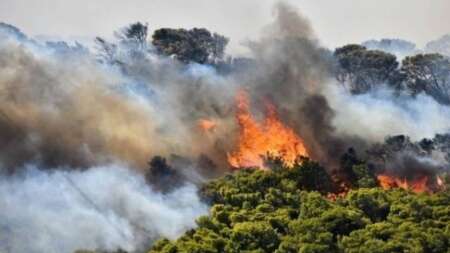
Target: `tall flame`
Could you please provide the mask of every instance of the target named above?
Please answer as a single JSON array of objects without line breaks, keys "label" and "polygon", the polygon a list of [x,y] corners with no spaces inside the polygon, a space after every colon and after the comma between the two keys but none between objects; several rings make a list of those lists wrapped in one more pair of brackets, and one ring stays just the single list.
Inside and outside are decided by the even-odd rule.
[{"label": "tall flame", "polygon": [[251,114],[247,95],[244,91],[240,91],[236,96],[237,104],[237,113],[236,117],[240,130],[237,150],[228,155],[228,161],[234,168],[249,167],[255,167],[264,168],[264,162],[268,155],[280,158],[285,166],[292,167],[299,156],[307,156],[307,152],[301,138],[290,128],[284,125],[279,119],[274,105],[270,102],[266,102],[266,116],[263,122],[257,122]]}]

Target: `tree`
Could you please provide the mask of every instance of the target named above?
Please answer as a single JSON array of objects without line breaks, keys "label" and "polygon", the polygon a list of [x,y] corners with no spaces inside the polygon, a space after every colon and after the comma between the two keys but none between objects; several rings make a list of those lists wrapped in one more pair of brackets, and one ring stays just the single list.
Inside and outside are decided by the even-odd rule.
[{"label": "tree", "polygon": [[375,176],[373,172],[367,165],[365,161],[359,159],[354,148],[350,148],[340,157],[340,164],[341,174],[339,174],[339,177],[344,177],[344,182],[358,188],[369,187],[376,187],[377,183]]},{"label": "tree", "polygon": [[182,177],[179,172],[167,163],[166,159],[160,156],[155,156],[149,163],[149,168],[146,172],[145,177],[147,182],[151,185],[162,191],[169,191],[181,185]]},{"label": "tree", "polygon": [[420,54],[412,57],[407,57],[403,60],[401,70],[400,68],[400,73],[403,77],[403,84],[409,89],[413,95],[423,92],[431,96],[439,102],[443,104],[450,104],[450,59],[439,54]]},{"label": "tree", "polygon": [[277,248],[280,241],[276,232],[270,224],[266,222],[243,222],[235,225],[230,238],[237,252],[241,252],[243,250],[256,250],[260,249],[264,252],[273,252]]},{"label": "tree", "polygon": [[107,64],[114,65],[116,64],[122,66],[123,68],[128,58],[126,57],[131,57],[131,59],[142,59],[144,54],[147,49],[148,25],[140,22],[136,22],[116,32],[115,31],[115,36],[118,40],[118,42],[110,42],[103,38],[99,37],[95,37],[95,42],[97,51],[97,55],[100,62]]},{"label": "tree", "polygon": [[116,36],[119,38],[120,42],[128,45],[137,50],[143,50],[147,48],[148,25],[149,24],[144,24],[140,22],[136,22],[124,28],[119,32],[116,32]]},{"label": "tree", "polygon": [[163,28],[155,31],[153,35],[153,39],[152,43],[161,54],[169,56],[173,56],[180,61],[185,63],[192,62],[196,62],[201,64],[212,63],[223,59],[225,48],[228,42],[227,38],[221,35],[215,33],[211,34],[207,29],[201,28],[194,28],[190,30],[182,29],[177,29]]},{"label": "tree", "polygon": [[359,94],[364,93],[377,86],[388,82],[399,65],[394,55],[378,50],[368,50],[363,46],[353,44],[342,47],[335,50],[334,55],[337,62],[336,75],[337,80],[347,87],[354,94]]},{"label": "tree", "polygon": [[[269,170],[244,169],[208,183],[204,187],[202,192],[210,197],[211,204],[210,215],[200,217],[197,221],[198,227],[188,231],[178,239],[174,241],[163,239],[155,243],[149,252],[156,253],[182,253],[259,252],[291,253],[302,252],[330,253],[347,252],[429,252],[434,253],[447,252],[450,247],[450,191],[446,190],[432,195],[424,194],[417,195],[409,191],[397,189],[387,191],[380,188],[367,188],[355,189],[334,200],[330,200],[316,190],[302,184],[309,184],[304,178],[314,178],[321,174],[313,175],[313,168],[320,170],[320,166],[307,160],[291,168],[277,168]],[[364,166],[351,150],[344,160],[349,167]],[[387,141],[396,149],[409,144],[409,140],[405,137],[400,136]]]}]

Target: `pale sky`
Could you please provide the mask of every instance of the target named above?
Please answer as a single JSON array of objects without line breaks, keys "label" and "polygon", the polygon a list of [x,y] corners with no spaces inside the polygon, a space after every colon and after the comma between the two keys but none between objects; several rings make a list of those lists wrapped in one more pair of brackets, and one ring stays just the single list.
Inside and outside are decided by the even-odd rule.
[{"label": "pale sky", "polygon": [[[135,21],[148,22],[151,29],[163,27],[205,27],[211,30],[225,35],[231,39],[231,49],[239,52],[241,42],[256,37],[264,26],[271,21],[273,0],[116,0],[0,0],[0,20],[17,26],[29,35],[43,35],[69,37],[78,37],[111,36],[113,31]],[[450,32],[450,0],[287,0],[301,11],[311,22],[317,35],[324,45],[333,47],[352,42],[359,42],[373,38],[394,37],[410,40],[422,46],[427,42]]]}]

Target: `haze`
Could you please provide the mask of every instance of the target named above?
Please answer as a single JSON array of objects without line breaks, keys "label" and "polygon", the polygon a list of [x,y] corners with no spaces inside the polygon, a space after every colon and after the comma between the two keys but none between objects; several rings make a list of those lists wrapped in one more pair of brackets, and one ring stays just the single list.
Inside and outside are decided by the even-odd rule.
[{"label": "haze", "polygon": [[[148,22],[152,29],[163,27],[204,27],[225,35],[231,38],[230,49],[235,53],[243,50],[242,43],[257,36],[266,23],[270,22],[274,0],[230,0],[226,1],[196,0],[132,0],[128,1],[112,0],[99,0],[95,1],[85,0],[70,1],[52,0],[1,0],[0,5],[0,20],[17,26],[28,34],[55,38],[76,39],[88,41],[95,36],[111,36],[114,30],[136,21]],[[448,25],[450,21],[450,0],[382,0],[372,1],[350,0],[335,1],[329,0],[290,0],[289,2],[299,8],[311,21],[318,37],[325,46],[333,47],[352,42],[359,42],[373,38],[393,37],[410,40],[422,46],[427,42],[450,32]]]}]

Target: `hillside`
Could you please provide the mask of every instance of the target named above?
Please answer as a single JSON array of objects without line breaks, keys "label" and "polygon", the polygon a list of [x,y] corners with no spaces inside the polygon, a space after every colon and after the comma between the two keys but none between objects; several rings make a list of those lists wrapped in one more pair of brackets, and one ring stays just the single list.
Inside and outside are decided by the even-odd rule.
[{"label": "hillside", "polygon": [[205,185],[202,190],[203,196],[211,202],[210,215],[199,217],[196,222],[199,227],[188,231],[175,241],[164,239],[157,241],[149,252],[156,253],[195,252],[199,253],[214,252],[275,252],[279,253],[300,252],[449,252],[450,242],[450,195],[448,190],[430,194],[424,193],[418,194],[402,189],[384,190],[380,188],[360,188],[349,191],[346,195],[333,200],[326,197],[327,186],[326,173],[317,163],[306,160],[301,165],[297,164],[291,169],[277,167],[272,170],[241,170]]}]

